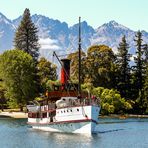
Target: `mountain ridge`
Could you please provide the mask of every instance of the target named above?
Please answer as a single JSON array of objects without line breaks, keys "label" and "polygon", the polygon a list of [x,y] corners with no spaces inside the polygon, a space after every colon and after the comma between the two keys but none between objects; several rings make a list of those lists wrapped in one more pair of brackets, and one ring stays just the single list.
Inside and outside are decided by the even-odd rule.
[{"label": "mountain ridge", "polygon": [[[40,39],[39,42],[41,44],[41,48],[40,50],[41,56],[48,58],[47,55],[54,50],[58,50],[59,52],[68,53],[74,52],[78,47],[78,23],[68,27],[68,23],[64,22],[62,22],[56,19],[52,19],[46,16],[38,14],[35,14],[31,16],[32,20],[35,24],[37,27],[39,32],[38,34]],[[125,35],[128,43],[129,43],[130,47],[129,53],[135,54],[135,46],[134,39],[136,31],[134,31],[131,29],[125,26],[120,24],[113,20],[109,21],[109,22],[95,28],[91,26],[85,21],[81,22],[82,34],[82,48],[85,52],[89,46],[99,44],[104,44],[112,48],[114,52],[117,52],[119,43],[120,42],[123,35]],[[0,53],[8,49],[12,49],[13,47],[13,41],[15,32],[21,20],[22,16],[19,16],[18,18],[11,20],[9,19],[1,13],[0,14]],[[148,43],[148,32],[142,30],[144,43]],[[63,49],[63,51],[60,50]]]}]

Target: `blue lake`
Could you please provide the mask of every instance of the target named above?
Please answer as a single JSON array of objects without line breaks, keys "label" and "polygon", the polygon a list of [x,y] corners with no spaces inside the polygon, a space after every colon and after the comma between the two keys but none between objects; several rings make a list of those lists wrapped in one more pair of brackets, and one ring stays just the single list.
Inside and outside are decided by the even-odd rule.
[{"label": "blue lake", "polygon": [[25,119],[18,119],[4,118],[0,118],[0,148],[84,148],[120,148],[148,148],[148,118],[146,119],[131,118],[122,120],[109,118],[102,119],[101,118],[97,127],[98,133],[91,136],[84,135],[78,134],[56,133],[54,133],[39,131],[31,129],[26,123],[28,121]]}]

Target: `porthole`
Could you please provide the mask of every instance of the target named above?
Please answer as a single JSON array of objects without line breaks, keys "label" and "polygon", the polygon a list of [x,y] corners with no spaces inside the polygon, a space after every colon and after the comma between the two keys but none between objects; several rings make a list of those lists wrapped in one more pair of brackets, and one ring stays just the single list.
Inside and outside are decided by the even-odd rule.
[{"label": "porthole", "polygon": [[71,111],[72,113],[72,108]]},{"label": "porthole", "polygon": [[76,110],[79,111],[79,109]]}]

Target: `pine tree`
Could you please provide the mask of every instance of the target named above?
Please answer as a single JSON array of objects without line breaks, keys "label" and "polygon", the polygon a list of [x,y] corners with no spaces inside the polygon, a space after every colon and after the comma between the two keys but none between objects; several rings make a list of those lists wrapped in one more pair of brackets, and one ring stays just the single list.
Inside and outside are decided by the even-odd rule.
[{"label": "pine tree", "polygon": [[128,93],[130,89],[130,68],[129,64],[130,58],[130,54],[128,52],[129,45],[128,44],[126,41],[125,35],[124,37],[123,35],[122,40],[119,45],[117,59],[119,73],[118,84],[118,89],[120,92],[123,98],[124,96],[127,100],[128,96],[129,98]]},{"label": "pine tree", "polygon": [[138,90],[138,92],[141,91],[141,90],[143,86],[143,77],[144,65],[144,61],[143,57],[144,51],[143,53],[144,45],[142,43],[143,39],[142,38],[142,34],[139,30],[135,36],[137,38],[134,40],[136,43],[137,48],[135,60],[134,58],[135,62],[135,65],[136,63],[135,68],[135,73],[136,83],[136,87]]},{"label": "pine tree", "polygon": [[38,60],[37,59],[39,55],[39,48],[37,32],[38,32],[36,26],[35,28],[35,24],[32,22],[30,14],[30,10],[26,8],[24,12],[23,17],[17,30],[15,35],[14,44],[15,48],[18,49],[23,50],[31,55],[34,59],[34,60]]},{"label": "pine tree", "polygon": [[142,101],[143,105],[143,109],[146,114],[148,114],[148,44],[145,44],[144,49],[144,82],[142,94],[143,102]]},{"label": "pine tree", "polygon": [[133,74],[134,78],[133,89],[134,99],[136,100],[135,109],[137,112],[138,113],[143,113],[143,95],[144,79],[145,68],[144,63],[144,46],[142,37],[142,33],[139,31],[138,31],[135,36],[136,47],[137,47],[136,52],[136,57],[134,58],[135,66],[133,66]]},{"label": "pine tree", "polygon": [[146,75],[144,80],[144,84],[142,94],[143,101],[142,99],[143,107],[142,105],[143,109],[143,110],[147,115],[148,113],[148,65],[147,63]]},{"label": "pine tree", "polygon": [[148,65],[148,44],[145,44],[144,47],[144,61],[145,73]]}]

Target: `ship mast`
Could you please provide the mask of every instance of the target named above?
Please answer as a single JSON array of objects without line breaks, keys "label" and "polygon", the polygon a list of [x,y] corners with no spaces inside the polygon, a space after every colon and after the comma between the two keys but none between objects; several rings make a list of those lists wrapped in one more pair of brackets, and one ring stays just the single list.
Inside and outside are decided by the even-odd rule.
[{"label": "ship mast", "polygon": [[78,91],[78,95],[81,96],[81,17],[79,17],[79,36],[78,45],[79,59],[79,78]]}]

